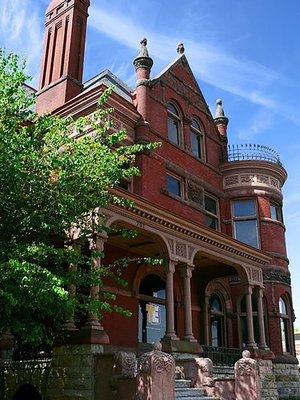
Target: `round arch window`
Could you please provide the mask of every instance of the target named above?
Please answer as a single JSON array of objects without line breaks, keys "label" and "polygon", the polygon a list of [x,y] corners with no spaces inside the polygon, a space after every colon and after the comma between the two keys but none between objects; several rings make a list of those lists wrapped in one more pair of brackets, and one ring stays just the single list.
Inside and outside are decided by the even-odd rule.
[{"label": "round arch window", "polygon": [[191,138],[190,136],[191,144],[191,149],[193,154],[198,158],[203,160],[204,158],[204,141],[203,132],[200,126],[200,125],[196,119],[192,119],[191,128]]},{"label": "round arch window", "polygon": [[144,343],[152,343],[160,340],[165,335],[166,327],[166,292],[165,281],[157,275],[152,274],[147,276],[140,282],[139,293],[139,326],[138,341]]},{"label": "round arch window", "polygon": [[280,296],[279,303],[280,324],[281,335],[282,347],[283,354],[284,353],[290,352],[289,331],[289,318],[288,309],[286,303],[286,301],[281,297]]},{"label": "round arch window", "polygon": [[224,310],[222,302],[219,295],[213,293],[210,298],[210,336],[211,346],[217,347],[221,347],[225,345],[225,325]]},{"label": "round arch window", "polygon": [[171,103],[169,103],[167,107],[168,115],[168,139],[172,142],[178,145],[180,145],[181,130],[181,119],[180,114],[177,108]]}]

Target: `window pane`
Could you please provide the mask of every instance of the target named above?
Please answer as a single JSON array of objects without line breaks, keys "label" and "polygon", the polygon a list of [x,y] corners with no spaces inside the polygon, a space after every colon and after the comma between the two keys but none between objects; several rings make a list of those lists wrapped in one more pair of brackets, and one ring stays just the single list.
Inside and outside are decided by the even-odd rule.
[{"label": "window pane", "polygon": [[233,202],[233,207],[234,215],[235,217],[239,217],[256,216],[255,201],[252,199],[249,199],[245,200],[237,200]]},{"label": "window pane", "polygon": [[212,295],[211,297],[210,304],[212,311],[217,311],[221,312],[222,310],[221,303],[218,297],[216,296],[218,295]]},{"label": "window pane", "polygon": [[288,332],[287,327],[287,323],[288,321],[282,318],[280,320],[281,333],[282,343],[282,348],[283,352],[289,352]]},{"label": "window pane", "polygon": [[206,195],[205,194],[205,199],[204,197],[205,203],[205,210],[215,215],[217,215],[217,201],[214,199]]},{"label": "window pane", "polygon": [[192,131],[191,134],[191,146],[192,152],[196,157],[201,158],[202,158],[201,147],[201,137],[196,133]]},{"label": "window pane", "polygon": [[175,118],[169,117],[168,118],[168,139],[174,143],[177,144],[179,144],[179,123]]},{"label": "window pane", "polygon": [[200,131],[201,131],[201,129],[198,123],[194,118],[192,121],[192,127],[197,130]]},{"label": "window pane", "polygon": [[167,175],[167,188],[168,192],[173,194],[177,196],[181,196],[181,184],[180,180],[170,175]]},{"label": "window pane", "polygon": [[287,310],[285,302],[282,298],[280,298],[279,303],[279,313],[283,315],[287,315]]},{"label": "window pane", "polygon": [[178,115],[178,111],[177,110],[172,104],[168,104],[168,110],[172,113],[176,115]]},{"label": "window pane", "polygon": [[270,205],[271,218],[275,220],[277,220],[277,207],[273,205]]},{"label": "window pane", "polygon": [[218,219],[207,215],[205,217],[205,226],[206,226],[212,229],[217,230],[218,230]]},{"label": "window pane", "polygon": [[211,345],[215,347],[219,347],[222,346],[222,337],[221,320],[218,318],[214,319],[212,319],[211,324]]},{"label": "window pane", "polygon": [[235,238],[240,241],[257,248],[259,247],[258,244],[257,224],[257,220],[249,220],[247,221],[235,221]]}]

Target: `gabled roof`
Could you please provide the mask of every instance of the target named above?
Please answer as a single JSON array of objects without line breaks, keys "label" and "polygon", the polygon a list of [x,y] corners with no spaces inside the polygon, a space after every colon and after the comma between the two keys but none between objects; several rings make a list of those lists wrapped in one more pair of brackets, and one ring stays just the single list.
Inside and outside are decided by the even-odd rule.
[{"label": "gabled roof", "polygon": [[107,69],[106,69],[94,77],[85,82],[83,92],[85,92],[89,91],[93,89],[101,84],[103,84],[108,87],[114,85],[115,87],[115,92],[129,102],[132,103],[132,98],[130,88],[121,80],[109,70]]},{"label": "gabled roof", "polygon": [[152,84],[154,85],[160,80],[167,74],[173,70],[176,66],[180,64],[184,66],[184,67],[187,71],[192,79],[194,86],[194,87],[190,89],[198,93],[202,101],[206,107],[207,111],[211,116],[212,117],[210,110],[201,90],[197,80],[193,72],[185,55],[184,54],[180,54],[177,58],[164,68],[157,76],[152,79],[151,80]]}]

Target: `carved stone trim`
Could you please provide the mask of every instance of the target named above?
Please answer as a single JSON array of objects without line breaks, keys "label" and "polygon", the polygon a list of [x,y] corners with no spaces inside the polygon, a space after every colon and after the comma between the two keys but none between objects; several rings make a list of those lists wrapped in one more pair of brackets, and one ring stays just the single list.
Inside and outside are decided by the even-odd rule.
[{"label": "carved stone trim", "polygon": [[291,278],[289,273],[287,271],[286,273],[282,271],[283,272],[275,271],[264,271],[263,274],[263,281],[267,283],[271,282],[282,283],[290,286],[291,284]]},{"label": "carved stone trim", "polygon": [[235,174],[229,175],[224,177],[224,189],[229,188],[244,186],[249,186],[266,187],[270,189],[276,190],[280,192],[281,190],[281,185],[279,180],[266,174],[254,173],[243,173],[241,174]]}]

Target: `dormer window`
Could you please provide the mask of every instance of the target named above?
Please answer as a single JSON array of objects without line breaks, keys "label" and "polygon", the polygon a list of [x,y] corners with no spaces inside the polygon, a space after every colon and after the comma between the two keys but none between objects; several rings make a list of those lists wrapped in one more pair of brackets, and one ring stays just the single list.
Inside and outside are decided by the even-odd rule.
[{"label": "dormer window", "polygon": [[203,160],[204,158],[204,141],[203,132],[200,125],[196,119],[192,119],[191,130],[191,150],[193,154],[194,155],[198,158]]},{"label": "dormer window", "polygon": [[176,107],[173,104],[169,103],[168,106],[168,138],[169,140],[177,145],[180,145],[180,141],[181,121],[180,114]]}]

